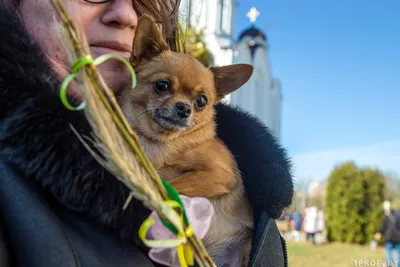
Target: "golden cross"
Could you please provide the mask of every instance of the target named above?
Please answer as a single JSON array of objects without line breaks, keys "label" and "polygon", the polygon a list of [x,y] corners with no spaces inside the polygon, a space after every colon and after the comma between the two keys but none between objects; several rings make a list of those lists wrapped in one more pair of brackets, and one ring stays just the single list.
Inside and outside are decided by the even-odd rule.
[{"label": "golden cross", "polygon": [[260,14],[260,12],[254,7],[253,6],[247,14],[248,19],[249,18],[251,23],[254,24],[257,18]]}]

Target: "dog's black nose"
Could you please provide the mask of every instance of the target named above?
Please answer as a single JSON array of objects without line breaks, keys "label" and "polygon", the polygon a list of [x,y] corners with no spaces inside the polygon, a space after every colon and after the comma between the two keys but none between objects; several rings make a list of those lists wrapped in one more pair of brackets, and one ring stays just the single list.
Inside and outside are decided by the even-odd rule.
[{"label": "dog's black nose", "polygon": [[190,105],[181,102],[177,102],[175,106],[176,106],[177,114],[182,118],[188,118],[191,114],[191,109]]}]

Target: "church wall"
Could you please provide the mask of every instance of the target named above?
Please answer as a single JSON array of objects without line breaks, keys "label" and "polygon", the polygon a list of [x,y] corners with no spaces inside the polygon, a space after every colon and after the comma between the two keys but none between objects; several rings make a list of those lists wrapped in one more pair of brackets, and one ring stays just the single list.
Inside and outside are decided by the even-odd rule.
[{"label": "church wall", "polygon": [[254,100],[256,105],[263,106],[263,113],[254,113],[260,117],[263,122],[271,129],[274,127],[274,116],[276,112],[274,109],[274,100],[272,95],[271,84],[271,77],[268,59],[267,55],[267,51],[263,48],[258,48],[254,54],[254,66],[257,71],[264,77],[262,84],[255,88],[259,95],[259,97]]},{"label": "church wall", "polygon": [[216,14],[217,5],[216,1],[208,0],[182,0],[179,10],[180,16],[182,22],[187,22],[190,20],[191,25],[197,29],[203,29],[207,32],[216,32],[217,12]]},{"label": "church wall", "polygon": [[266,83],[268,83],[268,87],[270,87],[271,79],[272,81],[271,77],[270,64],[268,58],[268,52],[265,48],[261,48],[261,47],[257,49],[254,54],[254,58],[253,63],[255,67],[262,69],[262,70],[264,74]]},{"label": "church wall", "polygon": [[[230,103],[240,106],[244,107],[249,106],[250,101],[250,96],[248,92],[251,90],[252,79],[248,82],[239,89],[231,94],[230,95]],[[246,43],[240,43],[235,47],[234,51],[235,50],[233,58],[233,64],[241,63],[248,64],[252,64],[251,53]]]},{"label": "church wall", "polygon": [[232,52],[232,41],[233,21],[232,14],[236,13],[232,9],[237,1],[233,0],[224,0],[223,9],[221,13],[221,7],[218,0],[183,0],[180,7],[181,17],[182,21],[186,21],[189,14],[190,16],[190,21],[192,26],[199,30],[203,29],[205,34],[205,39],[208,48],[213,54],[216,67],[217,66],[232,64],[233,55]]},{"label": "church wall", "polygon": [[273,101],[275,113],[274,120],[274,130],[277,138],[281,136],[281,132],[282,112],[282,102],[281,85],[278,79],[273,79],[272,81],[273,95]]}]

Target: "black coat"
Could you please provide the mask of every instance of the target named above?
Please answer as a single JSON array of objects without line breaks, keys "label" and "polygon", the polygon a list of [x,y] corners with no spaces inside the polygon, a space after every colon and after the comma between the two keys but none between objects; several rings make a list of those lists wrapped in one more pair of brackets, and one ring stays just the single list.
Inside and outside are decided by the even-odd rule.
[{"label": "black coat", "polygon": [[[123,211],[122,207],[129,193],[127,188],[96,162],[78,140],[70,128],[71,123],[81,134],[90,133],[90,128],[82,112],[73,112],[66,109],[59,100],[58,91],[60,84],[54,76],[37,46],[27,35],[16,16],[0,7],[0,115],[0,266],[60,266],[156,266],[146,258],[146,249],[139,240],[137,233],[138,227],[150,213],[137,200],[130,204],[127,210]],[[243,177],[247,194],[254,211],[255,235],[252,253],[256,266],[265,266],[266,262],[272,266],[284,266],[286,253],[274,221],[268,219],[279,217],[283,209],[290,205],[293,193],[290,162],[285,153],[265,127],[254,118],[237,109],[220,104],[217,108],[218,134],[231,150],[236,158]],[[259,246],[263,243],[275,244],[270,250]]]},{"label": "black coat", "polygon": [[396,244],[400,243],[400,211],[391,211],[389,215],[385,215],[383,222],[379,231],[384,237],[385,242],[389,242],[396,243]]}]

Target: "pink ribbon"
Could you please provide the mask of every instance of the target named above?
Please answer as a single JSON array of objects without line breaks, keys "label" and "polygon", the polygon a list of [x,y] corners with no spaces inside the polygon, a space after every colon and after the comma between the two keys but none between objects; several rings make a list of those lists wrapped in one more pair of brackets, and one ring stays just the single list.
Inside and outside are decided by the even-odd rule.
[{"label": "pink ribbon", "polygon": [[[192,198],[180,195],[188,218],[196,236],[201,239],[203,239],[209,229],[214,211],[213,207],[208,199],[200,197],[196,197]],[[173,267],[181,267],[179,261],[176,248],[151,248],[148,254],[151,260],[163,265]],[[150,216],[156,221],[149,230],[146,237],[150,240],[163,240],[177,238],[165,227],[164,227],[158,216],[155,212],[152,212]]]}]

